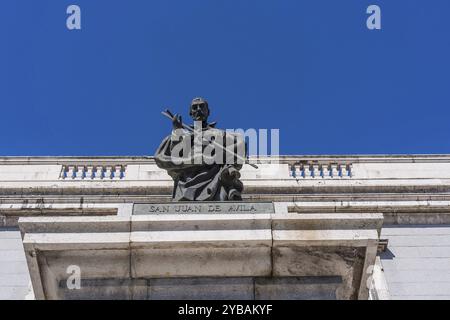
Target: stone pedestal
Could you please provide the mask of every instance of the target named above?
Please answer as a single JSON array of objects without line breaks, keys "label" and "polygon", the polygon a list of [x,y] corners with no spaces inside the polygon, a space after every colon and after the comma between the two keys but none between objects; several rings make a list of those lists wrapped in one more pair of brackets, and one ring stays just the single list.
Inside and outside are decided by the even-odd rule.
[{"label": "stone pedestal", "polygon": [[[254,203],[242,202],[240,208],[220,203],[204,203],[202,208],[195,204],[183,204],[199,210],[191,212],[188,207],[182,212],[180,207],[164,204],[157,205],[153,204],[136,205],[131,216],[66,217],[34,217],[20,218],[19,223],[22,232],[23,242],[36,299],[283,299],[368,299],[367,279],[374,264],[382,221],[382,214],[335,214],[315,214],[275,213],[271,203]],[[71,289],[66,285],[74,266],[81,271],[81,289]]]}]

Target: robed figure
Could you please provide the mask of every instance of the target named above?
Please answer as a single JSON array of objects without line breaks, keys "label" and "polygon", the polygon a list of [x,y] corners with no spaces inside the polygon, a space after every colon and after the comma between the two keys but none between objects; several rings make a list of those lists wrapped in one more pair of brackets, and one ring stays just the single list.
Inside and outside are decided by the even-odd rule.
[{"label": "robed figure", "polygon": [[175,115],[172,119],[173,129],[171,134],[164,139],[155,154],[155,161],[158,167],[165,169],[174,181],[174,187],[172,197],[174,201],[230,201],[242,200],[241,195],[243,188],[239,171],[242,167],[246,155],[245,142],[240,134],[225,131],[215,128],[215,123],[208,123],[209,109],[207,101],[201,98],[195,98],[192,102],[190,108],[190,115],[194,121],[194,126],[187,126],[182,123],[181,116]]}]

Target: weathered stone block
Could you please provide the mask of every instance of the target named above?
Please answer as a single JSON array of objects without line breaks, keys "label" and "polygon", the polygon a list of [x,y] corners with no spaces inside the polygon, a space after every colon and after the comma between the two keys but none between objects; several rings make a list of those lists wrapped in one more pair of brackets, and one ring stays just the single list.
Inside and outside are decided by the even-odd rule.
[{"label": "weathered stone block", "polygon": [[273,276],[313,276],[317,277],[330,276],[340,276],[342,280],[342,284],[336,292],[336,299],[356,299],[358,293],[365,260],[365,248],[343,247],[277,247],[273,249]]},{"label": "weathered stone block", "polygon": [[341,277],[335,277],[324,276],[320,277],[293,277],[271,278],[255,278],[255,299],[259,300],[333,300],[337,299],[336,291],[341,286],[342,282]]},{"label": "weathered stone block", "polygon": [[82,279],[80,289],[67,289],[66,280],[64,279],[59,282],[58,298],[68,300],[82,300],[86,299],[97,300],[143,300],[147,299],[147,292],[148,288],[147,281],[142,279],[119,279],[116,278],[112,279]]},{"label": "weathered stone block", "polygon": [[224,277],[247,276],[266,276],[271,274],[271,255],[269,247],[253,247],[251,248],[188,248],[178,249],[174,248],[162,249],[136,249],[132,250],[132,276],[140,278],[145,277]]},{"label": "weathered stone block", "polygon": [[221,300],[225,299],[248,300],[254,299],[254,282],[252,278],[247,278],[242,277],[238,278],[185,278],[163,279],[150,279],[149,284],[148,299],[155,300]]}]

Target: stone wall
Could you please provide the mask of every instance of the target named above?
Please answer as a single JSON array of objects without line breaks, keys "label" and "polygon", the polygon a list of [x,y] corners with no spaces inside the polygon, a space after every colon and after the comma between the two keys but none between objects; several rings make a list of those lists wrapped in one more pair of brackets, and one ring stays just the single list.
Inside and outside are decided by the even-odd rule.
[{"label": "stone wall", "polygon": [[8,299],[23,300],[28,296],[32,296],[31,288],[30,287],[31,283],[22,243],[21,235],[19,230],[15,228],[0,228],[0,300]]},{"label": "stone wall", "polygon": [[[450,224],[450,155],[413,155],[391,156],[374,156],[285,156],[277,158],[262,158],[258,160],[259,170],[244,165],[241,176],[245,186],[244,199],[254,201],[274,201],[278,214],[295,214],[304,219],[300,224],[315,224],[306,218],[314,214],[325,214],[324,219],[332,225],[341,220],[342,215],[349,216],[365,213],[383,213],[385,226],[380,237],[388,240],[388,251],[381,254],[384,271],[377,275],[377,279],[386,278],[392,298],[450,297],[450,290],[446,281],[449,269],[445,267],[448,261],[446,241]],[[164,171],[158,169],[151,157],[2,157],[0,161],[0,228],[0,252],[0,286],[10,288],[0,291],[5,296],[21,298],[27,294],[22,276],[26,276],[23,263],[25,258],[20,253],[20,238],[17,230],[19,217],[129,217],[133,202],[164,202],[170,200],[172,181]],[[389,259],[389,254],[395,255],[394,259]],[[409,231],[413,234],[397,234]],[[446,234],[435,234],[429,232],[442,232]]]},{"label": "stone wall", "polygon": [[381,237],[389,239],[389,245],[387,250],[380,255],[381,260],[389,290],[391,299],[450,299],[450,225],[388,225],[383,228]]}]

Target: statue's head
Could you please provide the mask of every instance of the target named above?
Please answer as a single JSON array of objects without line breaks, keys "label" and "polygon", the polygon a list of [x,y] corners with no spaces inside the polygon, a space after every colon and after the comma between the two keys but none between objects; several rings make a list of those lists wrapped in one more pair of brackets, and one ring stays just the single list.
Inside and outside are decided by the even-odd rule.
[{"label": "statue's head", "polygon": [[190,110],[190,115],[194,121],[199,121],[206,122],[210,112],[209,110],[208,103],[205,99],[201,98],[194,98],[191,103]]}]

